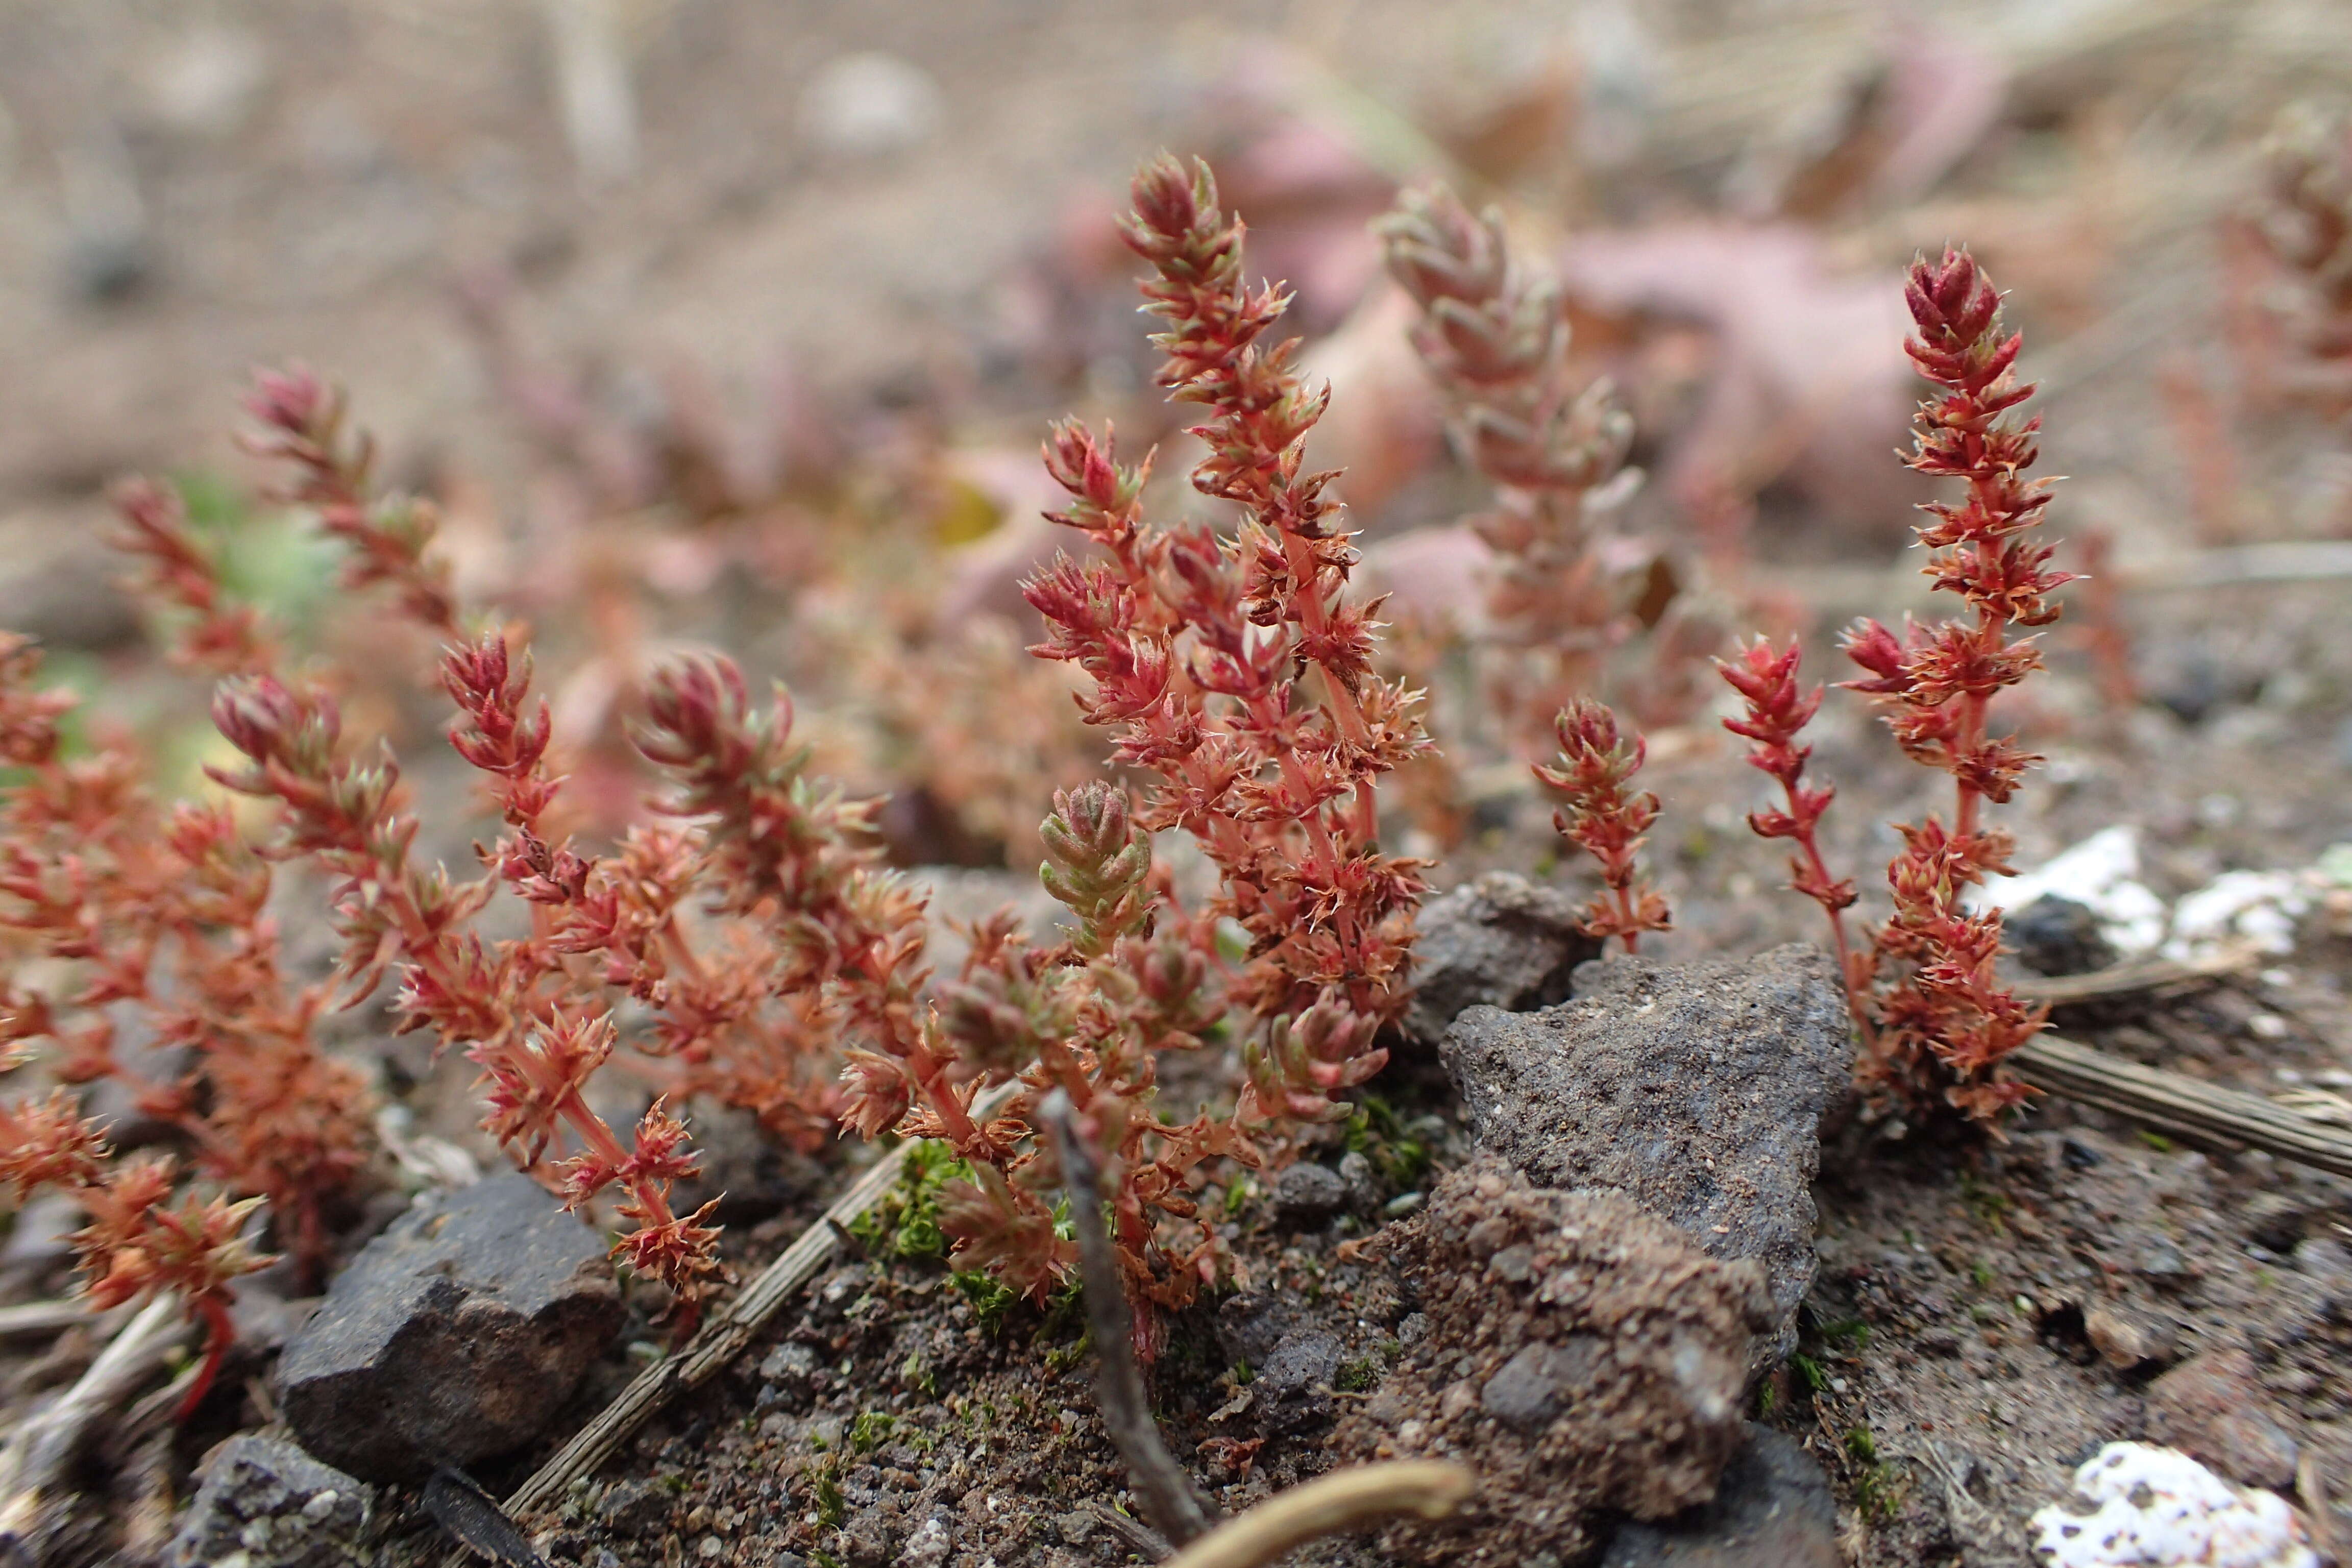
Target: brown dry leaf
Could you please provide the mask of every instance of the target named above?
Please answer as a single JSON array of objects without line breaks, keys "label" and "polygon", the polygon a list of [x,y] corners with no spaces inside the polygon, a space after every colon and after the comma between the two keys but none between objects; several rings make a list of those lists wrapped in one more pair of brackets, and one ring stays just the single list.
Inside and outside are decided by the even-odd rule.
[{"label": "brown dry leaf", "polygon": [[1820,238],[1797,226],[1695,222],[1580,236],[1565,248],[1560,274],[1583,309],[1614,315],[1698,322],[1711,331],[1717,348],[1703,395],[1683,426],[1649,432],[1667,444],[1659,480],[1676,494],[1701,474],[1731,475],[1749,490],[1783,479],[1821,511],[1824,521],[1895,539],[1917,486],[1887,455],[1903,438],[1915,379],[1902,349],[1909,324],[1895,274],[1838,276],[1826,269]]}]

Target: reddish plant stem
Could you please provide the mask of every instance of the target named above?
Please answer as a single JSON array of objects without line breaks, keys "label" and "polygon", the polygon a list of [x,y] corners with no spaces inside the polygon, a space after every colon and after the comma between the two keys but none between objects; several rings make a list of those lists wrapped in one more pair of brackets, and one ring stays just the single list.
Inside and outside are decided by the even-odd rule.
[{"label": "reddish plant stem", "polygon": [[199,1318],[206,1331],[206,1344],[195,1378],[174,1411],[174,1422],[184,1425],[192,1418],[213,1386],[228,1352],[236,1341],[236,1330],[226,1302],[216,1295],[206,1295],[191,1303],[190,1310]]}]

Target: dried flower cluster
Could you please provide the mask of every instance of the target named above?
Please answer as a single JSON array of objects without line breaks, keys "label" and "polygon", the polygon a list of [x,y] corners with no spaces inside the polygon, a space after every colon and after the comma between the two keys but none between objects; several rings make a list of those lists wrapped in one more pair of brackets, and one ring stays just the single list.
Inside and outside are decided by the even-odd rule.
[{"label": "dried flower cluster", "polygon": [[2061,612],[2047,595],[2072,577],[2048,567],[2053,547],[2035,542],[2051,481],[2023,477],[2036,460],[2039,420],[2011,416],[2033,391],[2012,373],[2021,338],[2001,332],[1999,295],[1968,253],[1948,251],[1913,265],[1906,295],[1917,331],[1906,347],[1922,375],[1943,390],[1920,405],[1910,466],[1925,475],[1966,482],[1964,500],[1927,505],[1935,521],[1917,529],[1935,585],[1965,600],[1974,618],[1906,628],[1901,637],[1874,620],[1856,623],[1843,644],[1866,677],[1841,684],[1873,697],[1906,754],[1954,778],[1954,816],[1901,826],[1906,847],[1887,872],[1895,908],[1864,953],[1848,945],[1841,911],[1853,900],[1853,888],[1828,876],[1812,835],[1832,792],[1801,782],[1809,749],[1796,743],[1821,695],[1801,689],[1796,644],[1780,653],[1759,642],[1724,669],[1748,710],[1727,725],[1754,742],[1750,762],[1782,783],[1789,809],[1751,817],[1756,832],[1796,841],[1795,886],[1829,911],[1867,1048],[1861,1074],[1874,1091],[1916,1109],[1941,1100],[1984,1122],[2021,1101],[2028,1090],[2000,1073],[2000,1060],[2042,1027],[2044,1010],[2021,1004],[1994,974],[2002,925],[1999,910],[1969,911],[1965,890],[2009,869],[2010,836],[1982,821],[1985,805],[2007,803],[2033,756],[1988,723],[1992,699],[2042,665],[2037,644],[2011,632],[2050,625]]},{"label": "dried flower cluster", "polygon": [[1562,836],[1589,853],[1600,864],[1603,885],[1580,922],[1585,933],[1603,942],[1612,935],[1622,938],[1628,952],[1636,952],[1641,932],[1672,929],[1665,899],[1638,873],[1636,857],[1644,835],[1660,814],[1656,795],[1629,788],[1646,756],[1646,743],[1639,734],[1622,740],[1615,714],[1603,703],[1579,697],[1556,715],[1555,729],[1559,749],[1559,766],[1535,765],[1536,777],[1566,797],[1553,820]]},{"label": "dried flower cluster", "polygon": [[1472,521],[1500,563],[1487,603],[1486,631],[1497,657],[1487,695],[1513,738],[1539,738],[1552,715],[1589,689],[1602,657],[1631,626],[1621,595],[1593,548],[1593,492],[1635,477],[1622,467],[1634,428],[1605,379],[1574,391],[1565,364],[1570,331],[1557,283],[1531,279],[1511,263],[1498,212],[1472,216],[1448,189],[1406,194],[1397,210],[1376,225],[1391,274],[1422,309],[1412,341],[1447,404],[1453,440],[1462,458],[1497,487],[1498,507]]}]

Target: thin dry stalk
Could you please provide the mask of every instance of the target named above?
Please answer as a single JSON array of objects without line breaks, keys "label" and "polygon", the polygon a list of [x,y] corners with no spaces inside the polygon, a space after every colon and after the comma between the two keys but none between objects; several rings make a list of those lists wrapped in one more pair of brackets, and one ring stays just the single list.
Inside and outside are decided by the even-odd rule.
[{"label": "thin dry stalk", "polygon": [[1097,1401],[1109,1436],[1127,1466],[1134,1492],[1148,1520],[1171,1542],[1181,1546],[1200,1537],[1213,1526],[1217,1511],[1166,1447],[1151,1414],[1148,1392],[1134,1351],[1133,1322],[1112,1241],[1102,1224],[1102,1173],[1096,1154],[1076,1123],[1069,1095],[1057,1089],[1042,1102],[1038,1112],[1053,1133],[1077,1234],[1085,1304],[1097,1360]]},{"label": "thin dry stalk", "polygon": [[2260,951],[2250,946],[2233,946],[2188,961],[2156,958],[2133,959],[2083,974],[2021,977],[2011,987],[2021,998],[2034,1003],[2061,1005],[2158,990],[2169,986],[2215,979],[2249,969],[2261,958]]},{"label": "thin dry stalk", "polygon": [[1379,1520],[1406,1513],[1431,1521],[1446,1517],[1476,1489],[1475,1476],[1465,1466],[1440,1461],[1393,1461],[1350,1468],[1283,1491],[1231,1520],[1163,1564],[1163,1568],[1260,1568],[1306,1542],[1362,1527]]}]

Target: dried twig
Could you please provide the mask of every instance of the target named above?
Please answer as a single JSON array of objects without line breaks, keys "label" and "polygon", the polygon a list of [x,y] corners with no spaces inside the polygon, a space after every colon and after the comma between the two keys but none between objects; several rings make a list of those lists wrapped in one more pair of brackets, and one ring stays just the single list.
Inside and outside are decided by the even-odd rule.
[{"label": "dried twig", "polygon": [[2081,1103],[2116,1112],[2156,1130],[2201,1142],[2256,1149],[2337,1174],[2352,1176],[2352,1132],[2261,1097],[2138,1064],[2046,1033],[2022,1045],[2008,1058],[2021,1081]]},{"label": "dried twig", "polygon": [[1433,1520],[1446,1516],[1475,1489],[1475,1474],[1461,1465],[1434,1461],[1398,1461],[1349,1468],[1281,1492],[1229,1521],[1164,1563],[1161,1568],[1259,1568],[1306,1542],[1362,1526],[1383,1517],[1409,1513]]},{"label": "dried twig", "polygon": [[2020,997],[2033,1002],[2064,1005],[2156,990],[2175,984],[2221,977],[2251,968],[2261,954],[2250,946],[2233,946],[2187,961],[2156,958],[2133,959],[2082,974],[2021,977],[2011,987]]},{"label": "dried twig", "polygon": [[1053,1132],[1077,1235],[1087,1313],[1097,1359],[1097,1400],[1108,1434],[1127,1466],[1136,1499],[1149,1522],[1178,1547],[1202,1536],[1217,1521],[1216,1510],[1167,1449],[1150,1412],[1148,1394],[1133,1349],[1133,1324],[1111,1243],[1102,1222],[1101,1174],[1095,1152],[1076,1128],[1068,1094],[1057,1089],[1041,1102],[1038,1114]]},{"label": "dried twig", "polygon": [[53,1490],[88,1443],[99,1423],[131,1400],[189,1330],[179,1299],[161,1293],[128,1322],[65,1394],[18,1426],[0,1450],[0,1561],[42,1561],[42,1542],[57,1523]]}]

